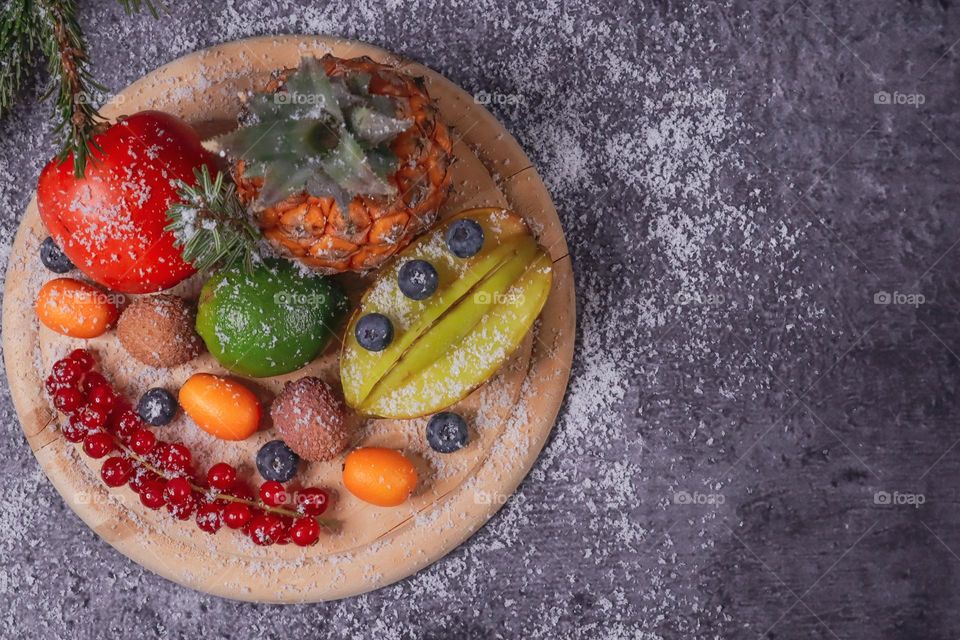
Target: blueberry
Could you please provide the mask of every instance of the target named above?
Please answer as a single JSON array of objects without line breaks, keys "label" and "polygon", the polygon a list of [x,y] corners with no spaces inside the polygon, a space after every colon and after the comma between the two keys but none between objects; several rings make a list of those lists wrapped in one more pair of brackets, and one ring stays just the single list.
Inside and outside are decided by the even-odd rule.
[{"label": "blueberry", "polygon": [[362,316],[358,321],[355,328],[355,336],[360,346],[369,351],[383,351],[393,340],[393,329],[392,324],[386,316],[378,313],[372,313]]},{"label": "blueberry", "polygon": [[67,273],[75,268],[74,264],[69,259],[51,237],[47,237],[42,243],[40,249],[40,254],[41,260],[47,269],[55,273],[60,274]]},{"label": "blueberry", "polygon": [[295,453],[281,440],[274,440],[265,444],[257,453],[256,462],[258,470],[263,478],[270,481],[285,482],[293,478],[296,473],[300,460],[299,456]]},{"label": "blueberry", "polygon": [[446,230],[445,239],[448,247],[453,254],[461,258],[468,258],[479,252],[484,243],[484,233],[482,227],[473,219],[458,219]]},{"label": "blueberry", "polygon": [[443,412],[433,415],[427,424],[427,440],[432,449],[441,453],[452,453],[464,447],[468,441],[468,430],[466,422],[459,414],[451,412]]},{"label": "blueberry", "polygon": [[401,291],[405,296],[414,300],[423,300],[429,297],[436,291],[438,284],[438,274],[436,270],[429,262],[422,260],[411,260],[402,265],[398,273],[398,284]]},{"label": "blueberry", "polygon": [[145,392],[138,402],[137,413],[143,421],[152,426],[163,426],[172,421],[177,411],[177,402],[170,392],[162,388],[153,388]]}]

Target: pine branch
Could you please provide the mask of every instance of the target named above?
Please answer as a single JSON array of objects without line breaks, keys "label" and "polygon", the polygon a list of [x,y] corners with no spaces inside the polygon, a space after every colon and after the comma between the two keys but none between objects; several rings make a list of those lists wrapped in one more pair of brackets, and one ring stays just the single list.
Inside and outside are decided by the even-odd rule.
[{"label": "pine branch", "polygon": [[104,121],[99,115],[93,104],[95,94],[104,92],[105,88],[94,80],[87,67],[88,62],[86,44],[76,17],[76,3],[72,0],[41,0],[42,9],[47,18],[45,26],[48,32],[43,44],[43,50],[47,58],[52,84],[45,97],[55,95],[55,105],[60,121],[54,131],[61,136],[61,149],[57,157],[62,162],[72,155],[75,175],[82,178],[90,152],[100,149],[93,139]]},{"label": "pine branch", "polygon": [[[51,84],[43,98],[53,96],[58,123],[55,132],[61,138],[61,149],[56,157],[62,162],[72,156],[75,176],[82,177],[92,152],[100,150],[93,137],[106,125],[94,105],[96,96],[105,92],[105,88],[96,82],[89,71],[86,43],[77,20],[76,0],[4,0],[0,22],[0,116],[5,115],[11,107],[35,53],[39,49],[46,58]],[[159,0],[116,0],[130,14],[145,8],[155,17],[159,17],[158,8],[165,8]]]},{"label": "pine branch", "polygon": [[42,37],[42,28],[33,0],[10,0],[0,16],[0,52],[4,56],[0,62],[0,116],[5,115],[12,106],[22,83],[23,77],[35,51],[40,45]]},{"label": "pine branch", "polygon": [[260,233],[250,220],[247,212],[238,197],[233,183],[225,183],[223,172],[217,172],[216,180],[212,178],[206,165],[194,170],[196,185],[191,185],[181,181],[176,182],[180,201],[170,206],[167,212],[168,225],[164,229],[173,233],[176,239],[175,244],[181,251],[184,260],[190,263],[200,272],[217,266],[228,267],[240,261],[247,273],[252,271],[254,262],[257,258],[257,246],[260,240]]},{"label": "pine branch", "polygon": [[155,19],[159,19],[159,10],[166,10],[163,4],[157,0],[116,0],[124,9],[129,16],[140,12],[142,8],[146,8]]}]

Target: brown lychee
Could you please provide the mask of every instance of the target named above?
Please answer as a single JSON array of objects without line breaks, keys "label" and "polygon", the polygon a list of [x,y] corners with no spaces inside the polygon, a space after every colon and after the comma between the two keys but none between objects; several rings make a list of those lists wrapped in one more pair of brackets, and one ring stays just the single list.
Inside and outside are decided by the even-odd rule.
[{"label": "brown lychee", "polygon": [[282,392],[274,399],[270,411],[274,427],[281,438],[300,457],[310,461],[323,461],[332,459],[345,450],[349,443],[349,416],[341,394],[319,378],[309,376],[286,384]]},{"label": "brown lychee", "polygon": [[143,364],[159,368],[169,368],[183,364],[197,357],[203,350],[203,343],[195,328],[195,311],[183,298],[169,294],[139,297],[123,311],[117,325],[118,338],[128,353]]}]

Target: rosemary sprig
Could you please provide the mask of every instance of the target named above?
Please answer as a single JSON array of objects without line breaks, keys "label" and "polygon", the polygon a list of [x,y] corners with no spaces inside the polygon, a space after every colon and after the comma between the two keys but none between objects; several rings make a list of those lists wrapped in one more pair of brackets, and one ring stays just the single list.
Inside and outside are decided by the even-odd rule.
[{"label": "rosemary sprig", "polygon": [[247,272],[252,271],[256,257],[260,234],[238,197],[233,183],[225,181],[223,172],[218,172],[214,180],[206,164],[194,170],[196,184],[190,185],[183,181],[176,182],[180,201],[170,206],[167,212],[168,223],[164,230],[174,233],[175,245],[180,248],[184,260],[190,263],[200,272],[218,266],[227,267],[239,262]]}]

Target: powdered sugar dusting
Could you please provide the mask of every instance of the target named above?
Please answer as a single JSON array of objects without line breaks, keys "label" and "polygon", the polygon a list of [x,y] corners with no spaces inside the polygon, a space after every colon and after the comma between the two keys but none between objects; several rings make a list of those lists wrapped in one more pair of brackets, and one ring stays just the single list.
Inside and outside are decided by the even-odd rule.
[{"label": "powdered sugar dusting", "polygon": [[[675,438],[720,439],[728,424],[711,416],[665,425],[645,419],[649,408],[697,396],[738,397],[752,356],[741,352],[742,369],[721,362],[713,328],[738,325],[761,295],[795,302],[807,293],[792,283],[789,258],[802,233],[788,222],[771,226],[765,191],[744,149],[753,134],[738,114],[741,98],[723,91],[709,43],[690,28],[713,17],[691,7],[681,23],[654,10],[623,16],[556,4],[517,3],[506,8],[445,6],[434,2],[298,5],[287,0],[274,0],[254,10],[233,2],[177,17],[166,24],[121,20],[99,7],[86,18],[95,58],[107,59],[107,44],[125,40],[145,43],[136,63],[103,73],[121,85],[163,61],[211,42],[262,33],[334,33],[365,39],[426,62],[470,90],[522,97],[489,105],[524,146],[551,189],[564,222],[577,279],[579,342],[569,393],[554,434],[528,480],[515,496],[488,496],[505,507],[474,538],[431,567],[394,586],[342,602],[282,610],[239,606],[170,585],[114,554],[68,512],[38,471],[15,476],[0,521],[0,547],[7,556],[39,555],[37,569],[8,565],[2,577],[37,605],[38,633],[61,635],[68,621],[91,630],[97,621],[84,619],[85,598],[103,606],[109,593],[123,593],[133,618],[117,624],[149,628],[158,635],[193,635],[216,619],[255,638],[281,634],[295,628],[331,630],[344,637],[400,638],[418,632],[464,636],[551,637],[560,625],[574,625],[585,637],[642,638],[697,637],[704,628],[722,629],[726,614],[704,591],[674,589],[676,575],[704,571],[709,557],[695,552],[714,543],[709,515],[698,514],[670,529],[664,519],[649,516],[651,504],[666,512],[664,485],[682,486],[688,469],[670,447]],[[17,187],[38,172],[37,162],[11,171],[0,165],[0,205],[20,211],[28,190]],[[62,521],[65,533],[38,548],[24,529],[40,527],[36,507]],[[724,388],[710,388],[705,374],[677,380],[676,362],[695,363],[692,369],[724,374]],[[642,18],[643,43],[619,33],[627,23]],[[451,43],[450,15],[457,26],[476,28],[474,35]],[[49,148],[36,133],[17,133],[25,148]],[[515,428],[526,416],[519,406],[505,436],[525,446]],[[0,619],[5,637],[18,630],[19,613]],[[10,440],[21,438],[9,408],[3,420]],[[10,464],[35,469],[25,446]],[[63,566],[95,566],[98,576],[80,575]],[[447,28],[435,31],[423,25],[445,15]],[[764,283],[745,282],[747,272],[766,272]],[[619,112],[600,104],[611,101],[632,107]],[[68,577],[55,586],[43,574]],[[645,451],[667,452],[654,461]]]}]

